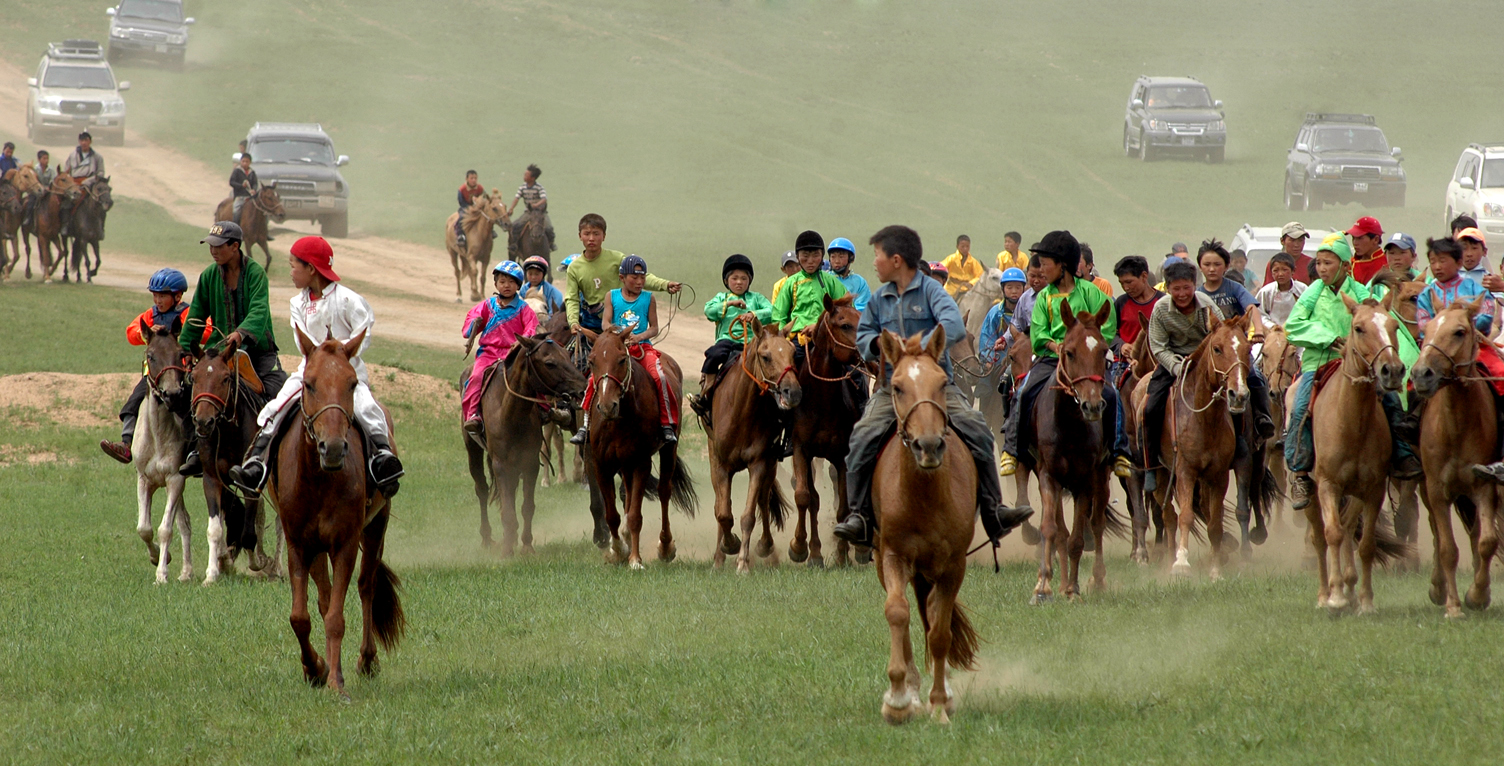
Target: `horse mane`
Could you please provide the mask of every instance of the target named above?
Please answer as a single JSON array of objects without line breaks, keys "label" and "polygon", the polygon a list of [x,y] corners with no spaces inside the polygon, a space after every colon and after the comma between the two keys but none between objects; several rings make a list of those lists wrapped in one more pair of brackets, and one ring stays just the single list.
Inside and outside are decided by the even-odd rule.
[{"label": "horse mane", "polygon": [[471,205],[467,207],[461,219],[461,225],[466,228],[485,225],[491,221],[483,215],[483,211],[493,202],[490,194],[483,193],[473,199]]}]

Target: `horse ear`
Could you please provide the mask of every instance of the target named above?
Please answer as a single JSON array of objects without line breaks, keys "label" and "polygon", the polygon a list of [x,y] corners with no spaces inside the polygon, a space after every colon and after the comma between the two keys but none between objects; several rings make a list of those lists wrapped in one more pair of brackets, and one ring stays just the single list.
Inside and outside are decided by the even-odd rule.
[{"label": "horse ear", "polygon": [[971,311],[969,308],[963,312],[963,325],[970,325],[969,319]]},{"label": "horse ear", "polygon": [[823,295],[823,308],[826,313],[833,312],[835,307],[835,303],[828,293]]},{"label": "horse ear", "polygon": [[354,358],[359,355],[361,347],[369,330],[363,328],[355,337],[343,344],[342,351],[347,358]]},{"label": "horse ear", "polygon": [[1481,311],[1485,295],[1481,294],[1472,301],[1467,303],[1467,307],[1469,319],[1476,318]]},{"label": "horse ear", "polygon": [[1107,301],[1097,310],[1095,318],[1096,326],[1100,328],[1104,327],[1110,318],[1114,309],[1112,301]]},{"label": "horse ear", "polygon": [[226,344],[225,347],[220,351],[219,355],[221,359],[227,361],[232,358],[239,349],[239,340],[232,340]]},{"label": "horse ear", "polygon": [[883,330],[879,340],[879,344],[884,360],[891,364],[896,363],[903,355],[903,342],[897,335],[892,332],[887,330]]},{"label": "horse ear", "polygon": [[143,317],[138,317],[140,329],[143,338],[150,338],[153,334],[152,328]]},{"label": "horse ear", "polygon": [[317,345],[303,332],[301,328],[295,326],[295,335],[298,347],[304,357],[310,356]]},{"label": "horse ear", "polygon": [[752,314],[750,322],[750,335],[754,338],[760,335],[763,329],[763,326],[760,321],[756,318],[755,314]]},{"label": "horse ear", "polygon": [[171,325],[170,332],[173,337],[176,337],[180,335],[183,324],[182,319],[182,314],[180,313],[174,316],[173,324]]},{"label": "horse ear", "polygon": [[1355,313],[1356,310],[1359,305],[1353,298],[1345,293],[1339,293],[1342,298],[1344,306],[1350,315]]},{"label": "horse ear", "polygon": [[925,346],[925,352],[934,359],[937,364],[941,362],[946,348],[946,332],[943,325],[938,325],[934,330]]},{"label": "horse ear", "polygon": [[1061,309],[1061,315],[1063,324],[1067,331],[1073,328],[1076,323],[1076,317],[1070,309],[1068,305],[1062,302]]}]

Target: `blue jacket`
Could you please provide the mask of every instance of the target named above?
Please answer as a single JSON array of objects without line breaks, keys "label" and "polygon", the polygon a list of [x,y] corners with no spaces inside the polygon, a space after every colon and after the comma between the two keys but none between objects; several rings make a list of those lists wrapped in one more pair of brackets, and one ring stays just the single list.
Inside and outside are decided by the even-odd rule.
[{"label": "blue jacket", "polygon": [[[563,311],[565,306],[563,295],[559,289],[546,280],[537,285],[542,290],[547,309],[550,315],[558,311]],[[533,289],[534,286],[529,285],[525,285],[522,294],[525,299],[527,290]]]},{"label": "blue jacket", "polygon": [[19,163],[14,156],[8,158],[6,157],[0,156],[0,175],[2,175],[10,170],[15,169],[19,167]]},{"label": "blue jacket", "polygon": [[[993,361],[994,353],[993,347],[999,338],[1005,334],[1014,321],[1015,311],[1010,311],[1005,308],[1006,299],[1000,301],[991,308],[984,318],[978,342],[978,355],[983,364],[989,364]],[[1015,310],[1021,307],[1021,302],[1015,304]]]},{"label": "blue jacket", "polygon": [[1032,288],[1028,288],[1020,297],[1016,305],[1013,317],[1013,326],[1021,336],[1026,336],[1030,335],[1030,326],[1032,319],[1033,307],[1036,301],[1036,291]]},{"label": "blue jacket", "polygon": [[[857,334],[857,345],[866,360],[880,360],[881,352],[876,343],[883,330],[891,331],[904,339],[918,332],[926,342],[935,327],[943,326],[946,334],[947,350],[940,361],[950,380],[951,367],[948,349],[963,339],[966,331],[958,306],[940,283],[917,271],[908,286],[901,293],[894,283],[884,283],[863,311]],[[885,374],[890,371],[888,365],[884,364]]]},{"label": "blue jacket", "polygon": [[858,311],[863,311],[871,299],[871,291],[867,282],[861,275],[848,270],[845,276],[833,273],[844,285],[848,293],[854,296],[853,307]]}]

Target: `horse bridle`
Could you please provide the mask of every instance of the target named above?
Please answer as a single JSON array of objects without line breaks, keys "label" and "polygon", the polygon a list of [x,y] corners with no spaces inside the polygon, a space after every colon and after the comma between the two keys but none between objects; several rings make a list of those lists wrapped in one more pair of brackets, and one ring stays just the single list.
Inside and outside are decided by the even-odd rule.
[{"label": "horse bridle", "polygon": [[[508,393],[517,398],[535,403],[552,407],[554,403],[545,398],[550,397],[557,399],[569,399],[569,395],[559,392],[544,381],[542,385],[545,389],[545,397],[536,397],[524,395],[513,389],[507,376],[507,370],[503,369],[500,373],[505,387]],[[542,376],[538,374],[533,359],[533,354],[536,349],[524,351],[522,355],[531,379],[542,382]],[[543,339],[542,343],[554,343],[553,339]]]},{"label": "horse bridle", "polygon": [[1072,377],[1064,373],[1064,360],[1060,359],[1057,363],[1054,377],[1057,384],[1051,388],[1063,391],[1068,394],[1071,398],[1079,403],[1080,399],[1075,387],[1079,383],[1085,381],[1104,383],[1106,378],[1102,375],[1094,374]]},{"label": "horse bridle", "polygon": [[[854,380],[854,375],[865,374],[865,370],[860,363],[854,364],[843,375],[833,378],[826,377],[815,372],[813,368],[812,354],[806,352],[805,359],[805,368],[811,377],[827,383],[837,383],[849,380]],[[860,361],[859,348],[854,344],[848,344],[838,338],[830,326],[830,322],[826,321],[827,313],[822,316],[816,327],[816,335],[822,327],[834,345],[856,352]]]},{"label": "horse bridle", "polygon": [[[1441,385],[1455,381],[1460,382],[1466,378],[1457,371],[1461,366],[1453,356],[1444,349],[1433,342],[1422,348],[1422,353],[1426,347],[1433,349],[1447,360],[1451,366],[1447,374],[1441,377]],[[1478,344],[1476,331],[1474,331],[1473,352],[1471,356],[1476,357]],[[1468,376],[1468,378],[1477,378],[1477,376]]]},{"label": "horse bridle", "polygon": [[1350,381],[1354,383],[1375,383],[1374,365],[1378,357],[1388,350],[1394,352],[1398,359],[1398,353],[1392,345],[1381,345],[1370,357],[1359,353],[1355,355],[1365,363],[1366,375],[1351,375],[1344,368],[1341,373]]},{"label": "horse bridle", "polygon": [[[794,373],[797,377],[797,372],[792,365],[785,366],[776,379],[770,381],[765,378],[760,378],[751,371],[748,366],[748,357],[752,355],[749,350],[744,348],[741,357],[740,367],[744,373],[758,387],[760,395],[765,394],[772,388],[778,386],[787,375]],[[738,318],[733,326],[746,327],[746,332],[750,332],[751,320]],[[743,337],[747,337],[744,332]]]},{"label": "horse bridle", "polygon": [[332,410],[338,411],[344,416],[347,429],[353,427],[353,416],[349,409],[338,403],[329,403],[310,414],[305,407],[302,411],[303,430],[305,439],[312,444],[315,440],[313,434],[313,423],[326,412]]},{"label": "horse bridle", "polygon": [[265,206],[260,200],[262,189],[269,189],[272,187],[261,187],[256,193],[250,196],[250,200],[255,208],[267,217],[273,217],[276,215],[274,211]]},{"label": "horse bridle", "polygon": [[217,428],[219,421],[223,419],[231,423],[235,422],[236,412],[239,397],[240,379],[239,370],[232,361],[231,364],[233,371],[229,379],[229,391],[227,397],[221,397],[211,391],[205,391],[194,395],[190,404],[190,412],[196,409],[200,401],[206,401],[215,406],[216,412],[209,422],[207,431],[203,430],[195,417],[194,421],[196,437],[207,438],[212,435]]},{"label": "horse bridle", "polygon": [[897,420],[897,429],[899,437],[906,448],[912,448],[913,438],[907,433],[907,422],[911,415],[922,405],[927,404],[936,408],[944,420],[944,429],[949,430],[951,426],[951,421],[946,406],[942,403],[927,397],[914,402],[906,411],[899,413],[897,397],[890,397],[893,403],[894,413]]},{"label": "horse bridle", "polygon": [[160,385],[160,379],[166,372],[177,371],[187,376],[191,375],[191,368],[186,364],[187,355],[182,355],[176,365],[165,365],[154,373],[149,373],[147,377],[149,389],[155,398],[166,404],[169,395],[162,391]]},{"label": "horse bridle", "polygon": [[1188,375],[1191,363],[1188,358],[1186,368],[1183,370],[1179,384],[1181,402],[1193,413],[1204,412],[1229,392],[1228,382],[1233,374],[1242,372],[1243,364],[1241,360],[1236,361],[1227,370],[1219,370],[1214,363],[1207,363],[1213,373],[1222,377],[1222,383],[1212,393],[1206,405],[1198,408],[1192,405],[1186,398],[1184,380]]}]

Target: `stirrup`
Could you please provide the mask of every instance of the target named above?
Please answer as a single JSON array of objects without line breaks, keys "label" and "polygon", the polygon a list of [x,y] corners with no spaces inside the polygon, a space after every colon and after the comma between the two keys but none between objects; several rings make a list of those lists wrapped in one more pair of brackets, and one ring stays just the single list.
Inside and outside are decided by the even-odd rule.
[{"label": "stirrup", "polygon": [[266,466],[259,456],[253,456],[244,461],[242,465],[230,467],[229,477],[235,486],[252,495],[258,495],[264,487],[267,476]]},{"label": "stirrup", "polygon": [[1113,472],[1116,477],[1125,479],[1131,477],[1133,472],[1133,468],[1130,461],[1125,457],[1120,455],[1115,458]]},{"label": "stirrup", "polygon": [[672,426],[662,426],[661,432],[663,440],[665,444],[677,444],[679,440],[678,435]]},{"label": "stirrup", "polygon": [[373,481],[378,487],[392,484],[405,475],[405,470],[399,458],[387,448],[377,448],[368,461],[368,470]]},{"label": "stirrup", "polygon": [[869,547],[874,547],[874,536],[871,531],[873,525],[869,524],[864,514],[858,511],[853,511],[848,514],[847,518],[836,524],[831,532],[834,536],[850,544]]},{"label": "stirrup", "polygon": [[999,476],[1014,476],[1018,468],[1018,462],[1016,457],[1009,453],[1003,452],[999,460]]}]

